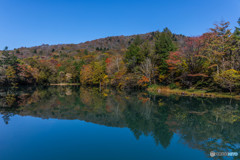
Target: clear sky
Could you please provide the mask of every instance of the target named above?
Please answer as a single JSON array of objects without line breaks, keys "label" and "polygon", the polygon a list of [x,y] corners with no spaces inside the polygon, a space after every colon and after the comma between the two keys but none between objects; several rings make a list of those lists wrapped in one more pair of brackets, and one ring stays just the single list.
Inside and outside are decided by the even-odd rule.
[{"label": "clear sky", "polygon": [[145,33],[157,30],[161,31],[164,27],[168,27],[172,32],[185,35],[192,36],[200,35],[205,32],[216,23],[222,20],[230,21],[232,29],[237,25],[236,21],[240,16],[240,0],[153,0],[0,0],[0,50],[7,46],[11,49],[19,47],[27,47],[44,44],[80,43],[86,41],[109,36],[138,34]]}]

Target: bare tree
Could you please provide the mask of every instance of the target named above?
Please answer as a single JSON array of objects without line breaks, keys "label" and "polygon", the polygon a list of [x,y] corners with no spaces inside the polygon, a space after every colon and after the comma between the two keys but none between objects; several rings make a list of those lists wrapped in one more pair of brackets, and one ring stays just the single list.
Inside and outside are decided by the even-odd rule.
[{"label": "bare tree", "polygon": [[152,77],[154,77],[155,70],[155,66],[153,62],[152,62],[150,58],[146,58],[144,62],[143,61],[140,67],[140,70],[144,75],[145,76],[149,79],[150,85],[152,81]]},{"label": "bare tree", "polygon": [[115,62],[116,64],[117,70],[119,73],[120,67],[120,62],[122,61],[122,57],[121,57],[118,55],[114,57]]}]

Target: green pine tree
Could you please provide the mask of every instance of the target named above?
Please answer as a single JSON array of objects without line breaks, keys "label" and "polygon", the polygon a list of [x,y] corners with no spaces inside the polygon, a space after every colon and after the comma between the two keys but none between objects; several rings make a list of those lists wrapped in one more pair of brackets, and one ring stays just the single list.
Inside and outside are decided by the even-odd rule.
[{"label": "green pine tree", "polygon": [[159,67],[159,74],[164,75],[168,73],[168,65],[166,61],[168,58],[171,51],[175,51],[176,49],[176,48],[170,37],[171,35],[169,29],[166,33],[166,29],[165,28],[165,32],[159,33],[161,32],[157,32],[155,36],[155,53],[157,57],[156,59],[156,63]]},{"label": "green pine tree", "polygon": [[127,64],[128,69],[131,71],[132,71],[134,67],[140,64],[144,60],[144,56],[142,52],[141,51],[141,44],[143,43],[142,39],[138,36],[137,36],[133,43],[129,46],[125,56],[125,60]]},{"label": "green pine tree", "polygon": [[239,18],[237,23],[239,24],[239,27],[235,27],[234,35],[236,39],[237,38],[239,41],[240,39],[240,27],[239,29],[240,25],[240,18]]},{"label": "green pine tree", "polygon": [[9,55],[8,47],[5,47],[5,48],[2,53],[2,59],[0,61],[0,66],[4,66],[2,65],[8,66],[12,66],[16,71],[17,69],[17,68],[19,61],[18,63],[18,58],[16,57],[14,53],[10,54]]},{"label": "green pine tree", "polygon": [[86,48],[84,51],[84,55],[88,55],[88,50]]}]

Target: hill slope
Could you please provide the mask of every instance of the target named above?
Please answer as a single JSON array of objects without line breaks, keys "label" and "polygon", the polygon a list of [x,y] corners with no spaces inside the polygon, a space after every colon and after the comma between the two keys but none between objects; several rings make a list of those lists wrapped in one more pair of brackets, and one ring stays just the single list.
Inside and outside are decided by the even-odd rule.
[{"label": "hill slope", "polygon": [[[149,33],[136,35],[126,36],[115,36],[98,39],[77,44],[66,44],[50,45],[44,44],[40,46],[30,47],[28,48],[24,47],[12,50],[15,52],[18,57],[23,58],[35,56],[50,56],[55,53],[66,54],[74,55],[80,52],[85,52],[83,51],[88,50],[89,52],[98,51],[105,51],[120,52],[120,53],[125,51],[134,40],[136,36],[140,36],[140,38],[144,40],[148,40],[152,44],[154,40],[154,36],[156,32],[151,32]],[[173,34],[172,39],[177,43],[183,40],[185,36],[181,35]]]}]

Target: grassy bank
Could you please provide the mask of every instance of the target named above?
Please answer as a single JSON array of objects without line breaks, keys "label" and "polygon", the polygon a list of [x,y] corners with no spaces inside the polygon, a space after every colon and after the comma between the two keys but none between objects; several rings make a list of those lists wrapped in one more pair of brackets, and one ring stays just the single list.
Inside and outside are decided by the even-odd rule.
[{"label": "grassy bank", "polygon": [[188,89],[171,89],[167,86],[150,85],[147,89],[148,92],[152,94],[163,95],[173,95],[171,94],[184,96],[201,97],[218,98],[230,98],[239,99],[240,101],[240,95],[236,95],[235,93],[232,93],[232,95],[229,93],[211,92],[207,90]]},{"label": "grassy bank", "polygon": [[49,84],[52,86],[69,86],[72,85],[70,86],[76,85],[80,85],[80,83],[60,83],[58,84]]}]

